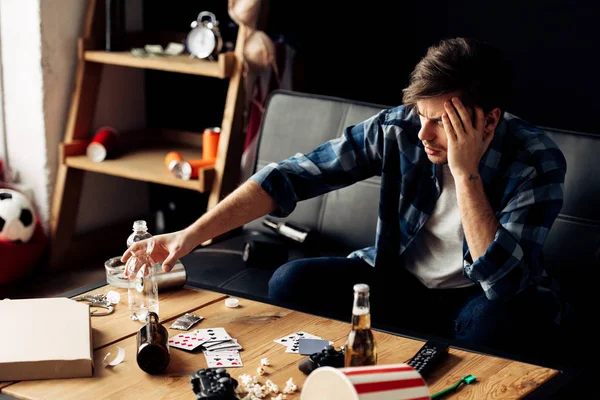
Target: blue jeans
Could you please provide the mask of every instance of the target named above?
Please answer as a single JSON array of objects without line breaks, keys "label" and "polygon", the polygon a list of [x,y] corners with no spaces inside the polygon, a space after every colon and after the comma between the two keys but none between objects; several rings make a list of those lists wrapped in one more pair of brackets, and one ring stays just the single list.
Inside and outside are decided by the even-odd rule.
[{"label": "blue jeans", "polygon": [[400,266],[378,271],[361,260],[342,257],[322,257],[290,261],[276,270],[269,283],[269,296],[271,301],[286,307],[350,322],[353,297],[353,284],[366,283],[371,286],[370,298],[373,327],[398,327],[407,331],[422,332],[487,346],[524,344],[525,334],[532,334],[532,339],[539,338],[539,329],[552,320],[552,308],[539,298],[526,292],[506,302],[488,300],[479,285],[458,289],[428,289]]}]

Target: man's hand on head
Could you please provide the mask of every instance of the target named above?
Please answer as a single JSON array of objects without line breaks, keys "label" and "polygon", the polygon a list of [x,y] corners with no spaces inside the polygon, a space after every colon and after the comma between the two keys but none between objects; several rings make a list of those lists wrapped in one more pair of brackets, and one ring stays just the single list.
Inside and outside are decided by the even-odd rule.
[{"label": "man's hand on head", "polygon": [[474,107],[474,111],[475,124],[473,124],[471,116],[468,111],[458,97],[453,97],[452,101],[448,101],[444,103],[445,112],[442,117],[443,125],[448,138],[448,162],[451,172],[455,178],[466,178],[470,180],[479,179],[479,163],[494,136],[493,134],[484,135],[484,115],[483,110],[479,107]]}]

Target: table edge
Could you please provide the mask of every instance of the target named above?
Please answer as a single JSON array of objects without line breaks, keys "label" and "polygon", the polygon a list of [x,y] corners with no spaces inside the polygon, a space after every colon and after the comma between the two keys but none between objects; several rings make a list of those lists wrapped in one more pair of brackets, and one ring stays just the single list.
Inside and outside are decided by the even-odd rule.
[{"label": "table edge", "polygon": [[[579,377],[582,373],[578,369],[557,365],[549,365],[538,360],[532,360],[525,357],[517,357],[513,354],[510,355],[506,352],[490,349],[480,345],[466,345],[457,341],[430,335],[417,334],[408,330],[396,331],[387,328],[382,324],[374,324],[373,329],[379,332],[420,341],[433,340],[443,340],[455,349],[487,356],[497,357],[550,369],[558,371],[558,373],[533,392],[528,395],[527,399],[539,399],[546,398],[550,394],[555,393]],[[235,296],[254,301],[265,303],[263,298],[225,288],[215,288],[196,283],[192,284],[186,283],[183,288],[198,290],[205,290],[226,295]],[[89,291],[108,285],[105,278],[97,281],[78,287],[60,294],[54,297],[72,297],[77,296]],[[276,304],[269,302],[268,303],[274,306],[283,307],[310,315],[333,319],[342,322],[348,322],[332,316],[317,315],[312,312],[285,304]],[[7,395],[0,392],[0,400],[12,400],[16,398]]]}]

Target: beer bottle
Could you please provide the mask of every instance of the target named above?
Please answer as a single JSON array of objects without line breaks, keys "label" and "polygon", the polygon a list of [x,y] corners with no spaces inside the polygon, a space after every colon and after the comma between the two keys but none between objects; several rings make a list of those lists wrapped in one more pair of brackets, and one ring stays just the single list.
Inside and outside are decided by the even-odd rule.
[{"label": "beer bottle", "polygon": [[168,367],[170,360],[170,351],[168,343],[168,332],[164,326],[159,323],[158,315],[152,311],[147,314],[146,324],[140,328],[137,334],[137,364],[142,370],[149,374],[157,374],[162,372]]},{"label": "beer bottle", "polygon": [[352,313],[352,327],[346,342],[345,351],[345,367],[376,365],[377,361],[377,351],[374,336],[371,327],[370,305],[369,298],[370,287],[366,284],[356,284],[354,287],[354,299]]}]

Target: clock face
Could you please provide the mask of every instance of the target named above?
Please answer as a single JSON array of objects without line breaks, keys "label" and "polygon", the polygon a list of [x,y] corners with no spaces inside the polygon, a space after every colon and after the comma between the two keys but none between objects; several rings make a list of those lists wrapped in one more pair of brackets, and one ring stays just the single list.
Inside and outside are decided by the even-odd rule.
[{"label": "clock face", "polygon": [[215,48],[216,44],[216,40],[214,34],[207,28],[203,27],[199,27],[193,29],[189,34],[187,38],[187,43],[190,53],[195,56],[201,58],[205,58],[211,55]]}]

